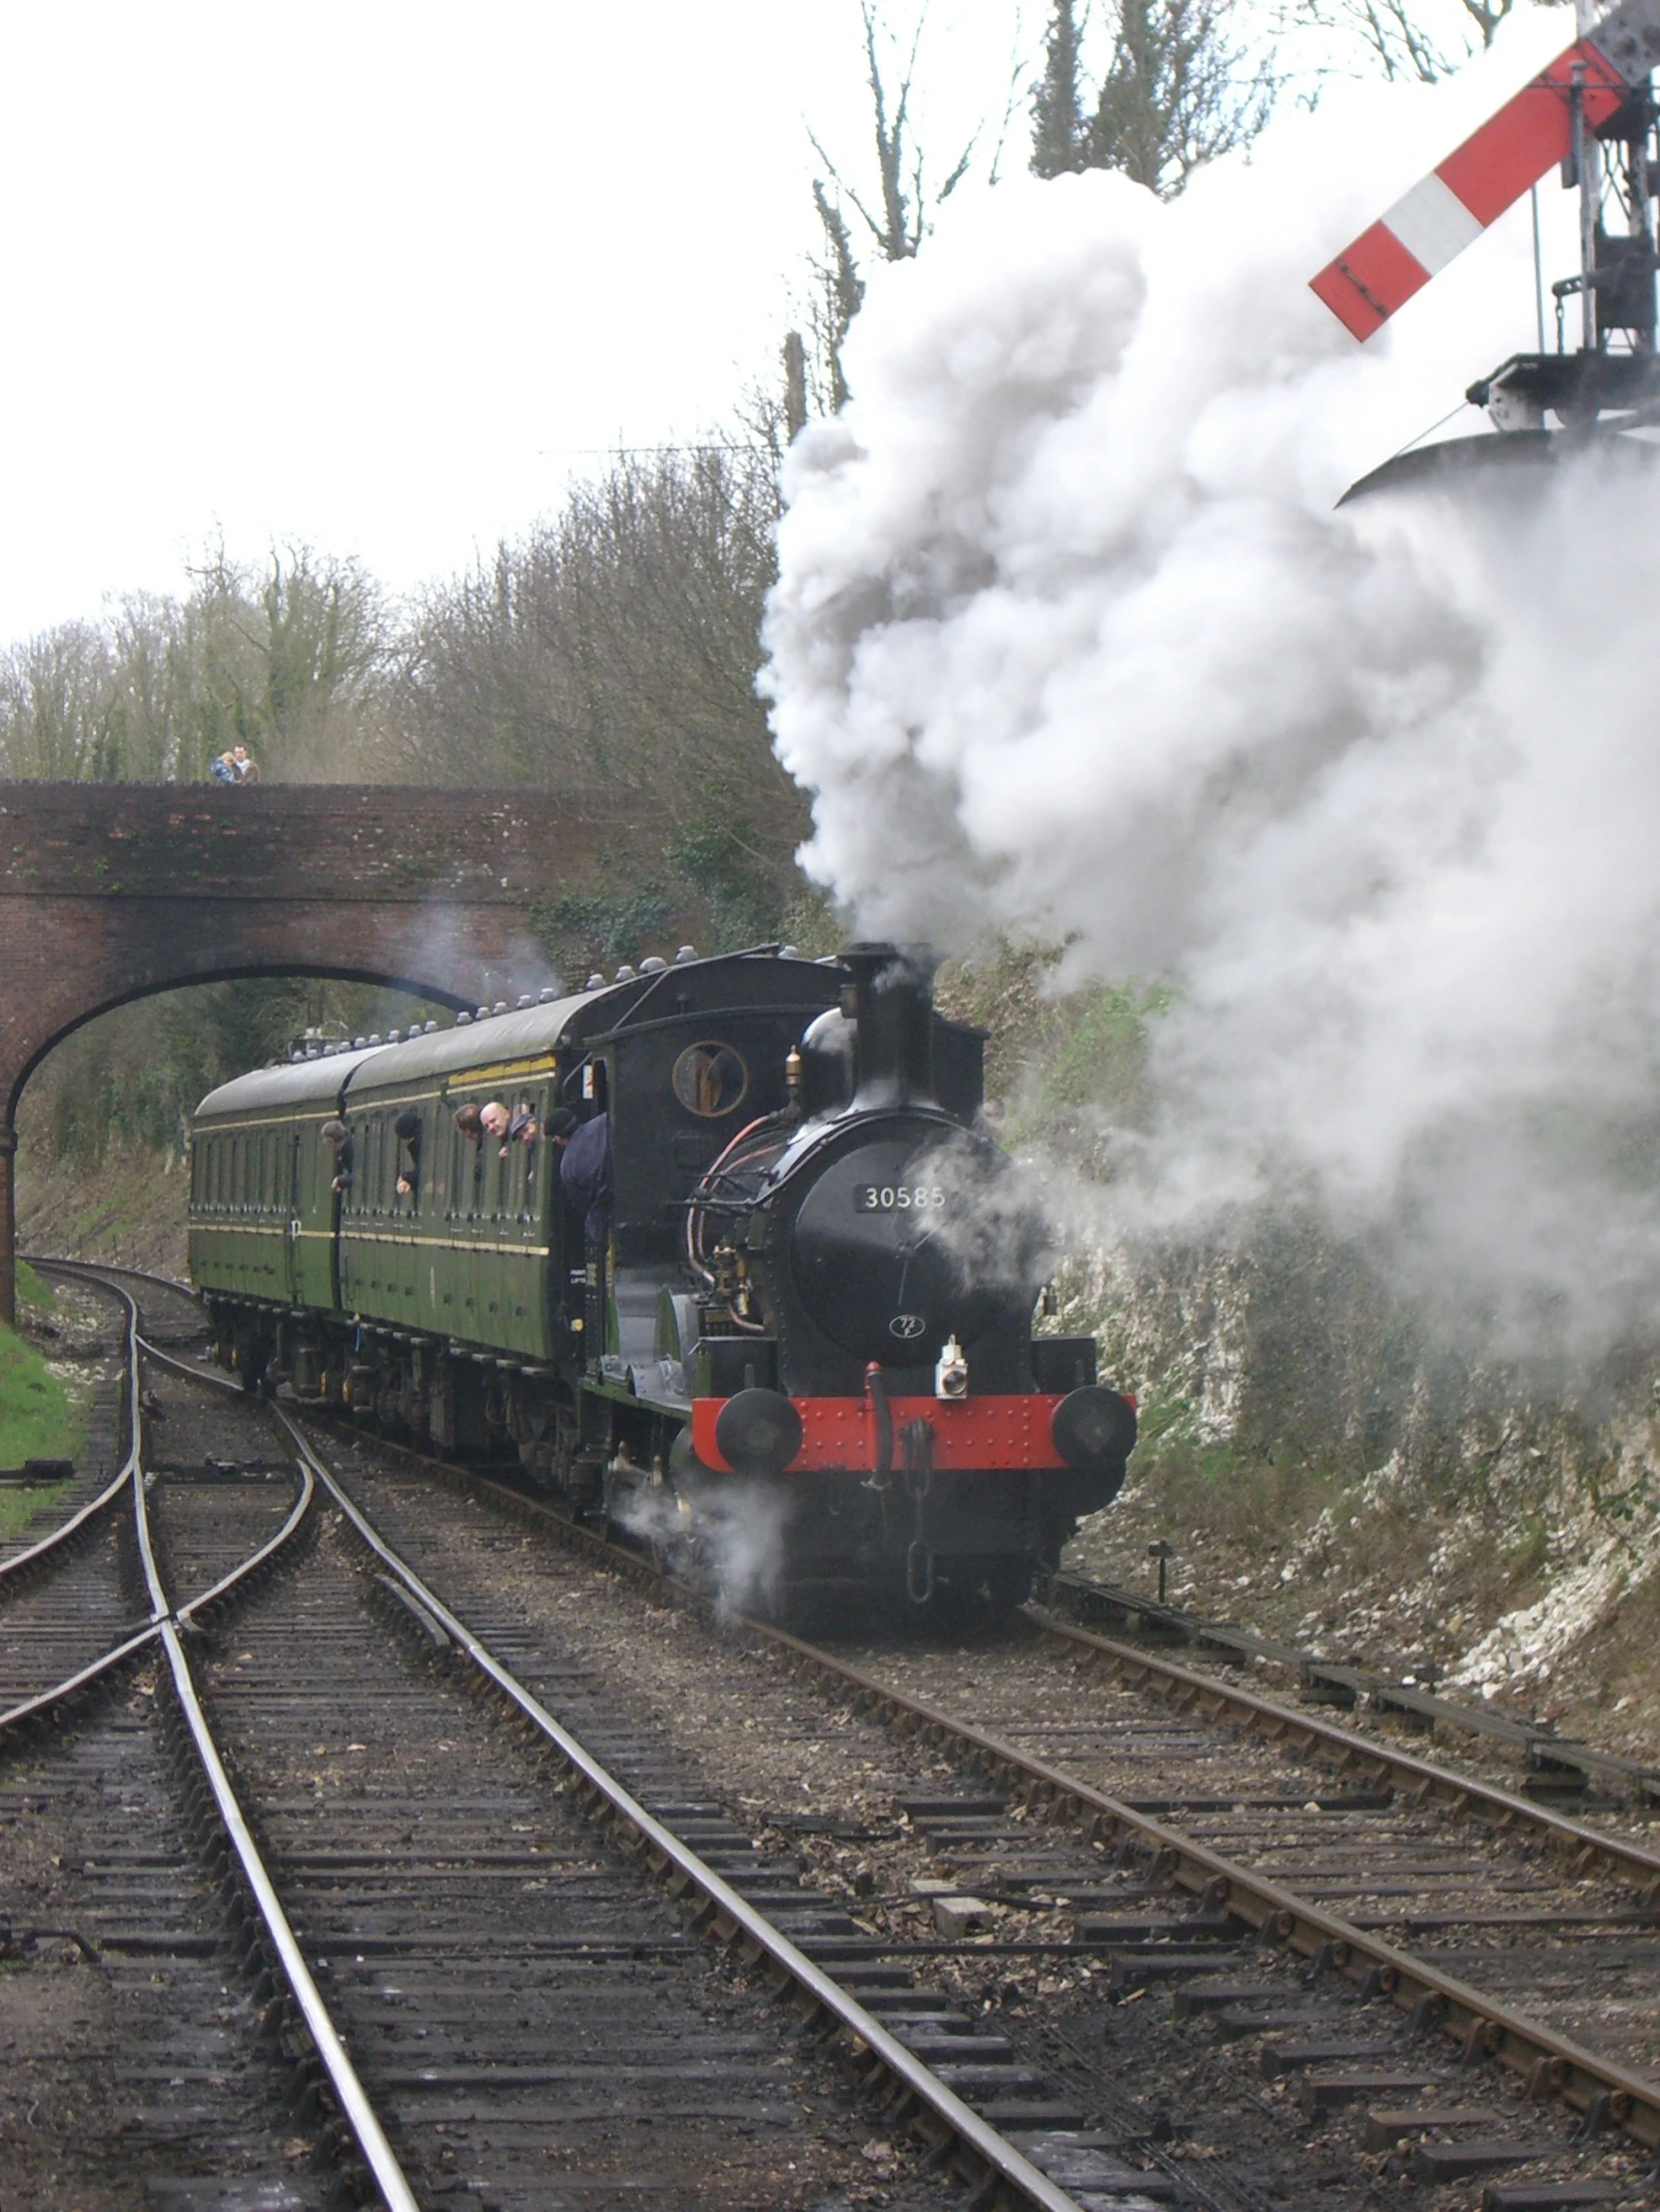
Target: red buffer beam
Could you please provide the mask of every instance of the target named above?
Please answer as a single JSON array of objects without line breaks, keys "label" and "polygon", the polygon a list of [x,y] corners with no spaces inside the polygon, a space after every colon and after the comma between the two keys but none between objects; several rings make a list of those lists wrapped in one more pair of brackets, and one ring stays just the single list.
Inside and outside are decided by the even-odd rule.
[{"label": "red buffer beam", "polygon": [[1579,94],[1586,130],[1593,130],[1612,117],[1660,59],[1660,0],[1623,0],[1592,32],[1569,47],[1310,281],[1312,290],[1356,339],[1364,341],[1572,148],[1574,96]]}]

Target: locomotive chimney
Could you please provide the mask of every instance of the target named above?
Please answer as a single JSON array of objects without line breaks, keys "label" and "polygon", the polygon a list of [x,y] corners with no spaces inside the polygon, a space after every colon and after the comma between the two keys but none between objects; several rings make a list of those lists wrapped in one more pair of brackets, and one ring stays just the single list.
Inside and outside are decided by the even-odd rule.
[{"label": "locomotive chimney", "polygon": [[855,1108],[871,1110],[913,1104],[937,1107],[933,1066],[933,978],[941,957],[931,946],[874,943],[849,947],[839,958],[852,975],[853,1013],[857,1024]]}]

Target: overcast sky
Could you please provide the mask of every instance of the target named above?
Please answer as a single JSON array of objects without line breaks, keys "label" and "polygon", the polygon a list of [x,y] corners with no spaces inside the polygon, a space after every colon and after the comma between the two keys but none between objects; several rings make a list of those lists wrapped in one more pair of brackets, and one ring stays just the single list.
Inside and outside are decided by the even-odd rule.
[{"label": "overcast sky", "polygon": [[[726,415],[744,381],[771,371],[813,237],[807,120],[851,168],[864,161],[867,133],[856,0],[484,0],[439,8],[427,0],[293,0],[281,10],[237,0],[57,0],[0,18],[0,213],[8,327],[0,354],[0,417],[7,448],[0,526],[0,640],[99,607],[106,593],[179,587],[186,558],[218,531],[243,556],[289,536],[362,557],[397,588],[449,569],[556,504],[562,483],[616,444],[684,439]],[[928,39],[929,144],[953,150],[980,113],[1002,109],[1019,11],[1014,0],[934,0]],[[1046,11],[1027,0],[1029,46]]]}]

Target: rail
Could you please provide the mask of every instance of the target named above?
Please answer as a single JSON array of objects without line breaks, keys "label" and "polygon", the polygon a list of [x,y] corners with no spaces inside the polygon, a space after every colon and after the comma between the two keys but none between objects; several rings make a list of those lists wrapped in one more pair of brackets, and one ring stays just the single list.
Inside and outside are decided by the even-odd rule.
[{"label": "rail", "polygon": [[132,1385],[137,1372],[136,1336],[139,1313],[134,1299],[112,1282],[101,1285],[124,1306],[123,1351],[129,1384],[126,1407],[128,1450],[120,1468],[108,1486],[40,1540],[0,1561],[0,1592],[9,1580],[19,1581],[54,1553],[60,1551],[118,1505],[123,1491],[133,1482],[139,1456],[138,1393]]},{"label": "rail", "polygon": [[1123,1586],[1059,1571],[1044,1578],[1049,1614],[1064,1614],[1086,1629],[1105,1616],[1110,1626],[1139,1622],[1151,1637],[1182,1642],[1225,1663],[1261,1662],[1294,1672],[1312,1700],[1353,1706],[1363,1698],[1369,1710],[1492,1740],[1517,1752],[1532,1771],[1543,1777],[1576,1775],[1627,1792],[1636,1804],[1660,1805],[1660,1769],[1556,1735],[1553,1730],[1441,1696],[1430,1690],[1345,1661],[1327,1659],[1249,1630],[1211,1621]]},{"label": "rail", "polygon": [[174,1696],[227,1839],[284,1980],[386,2212],[418,2212],[418,2206],[313,1978],[224,1768],[192,1677],[181,1631],[257,1573],[287,1545],[305,1522],[316,1497],[315,1476],[304,1459],[299,1497],[279,1532],[185,1607],[174,1606],[160,1573],[146,1500],[142,1412],[141,1361],[146,1356],[181,1365],[143,1342],[136,1300],[116,1283],[107,1285],[126,1307],[126,1413],[130,1445],[122,1471],[101,1497],[21,1559],[38,1558],[130,1488],[133,1506],[133,1529],[150,1609],[149,1624],[61,1683],[0,1716],[0,1731],[15,1731],[159,1641],[166,1656]]}]

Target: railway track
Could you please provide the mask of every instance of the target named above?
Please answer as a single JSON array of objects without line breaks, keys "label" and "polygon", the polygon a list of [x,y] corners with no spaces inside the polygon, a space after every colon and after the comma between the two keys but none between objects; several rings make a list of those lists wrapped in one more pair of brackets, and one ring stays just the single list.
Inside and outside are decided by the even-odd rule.
[{"label": "railway track", "polygon": [[[933,1789],[896,1792],[907,1843],[854,1947],[868,1960],[931,1951],[1003,1970],[1016,1958],[1089,1959],[1117,1998],[1169,2000],[1175,2018],[1255,2047],[1256,2063],[1303,2116],[1345,2125],[1359,2152],[1387,2137],[1424,2180],[1468,2178],[1513,2205],[1608,2201],[1636,2192],[1660,2131],[1660,2087],[1650,2070],[1660,1981],[1655,1895],[1660,1859],[1643,1845],[1376,1744],[1246,1692],[1229,1708],[1205,1677],[1140,1673],[1143,1658],[1038,1615],[1014,1646],[958,1654],[889,1647],[880,1658],[811,1646],[758,1623],[742,1623],[741,1636],[794,1683],[918,1741],[936,1761]],[[646,1564],[563,1527],[558,1532],[623,1576],[652,1576]],[[472,1482],[472,1493],[541,1523],[550,1518],[507,1488]],[[440,1515],[425,1539],[457,1561],[465,1526]],[[1346,1762],[1347,1781],[1310,1781],[1310,1757]],[[1190,1709],[1148,1712],[1152,1680]],[[925,1908],[943,1938],[918,1944],[916,1917]]]},{"label": "railway track", "polygon": [[[1638,2200],[1660,2128],[1660,2087],[1650,2070],[1660,1977],[1660,1859],[1632,1835],[1578,1821],[1247,1691],[1038,1613],[1008,1643],[952,1654],[891,1642],[880,1654],[815,1647],[753,1622],[696,1660],[738,1669],[761,1743],[730,1762],[719,1792],[695,1781],[696,1730],[616,1687],[643,1641],[684,1632],[686,1609],[641,1560],[566,1526],[507,1487],[463,1475],[399,1474],[379,1441],[353,1486],[372,1492],[377,1521],[488,1636],[547,1708],[644,1765],[639,1796],[687,1794],[732,1869],[794,1927],[800,1950],[864,2000],[1031,2148],[1129,2190],[1227,2205],[1362,2196],[1379,2161],[1504,2206]],[[593,1582],[517,1536],[510,1515],[561,1536],[577,1557],[652,1593],[621,1644],[544,1637],[540,1623]],[[777,1787],[795,1741],[834,1742],[842,1768],[790,1813]],[[1202,2090],[1228,2073],[1245,2149],[1197,2164],[1191,2144],[1216,2124]],[[1300,2175],[1274,2170],[1271,2118],[1308,2130],[1333,2162]],[[431,1589],[418,1636],[456,1638]],[[849,1787],[846,1753],[856,1741],[878,1786]]]},{"label": "railway track", "polygon": [[1195,1664],[1231,1674],[1243,1668],[1271,1670],[1302,1702],[1339,1708],[1397,1731],[1414,1731],[1493,1756],[1511,1771],[1520,1766],[1523,1794],[1560,1804],[1576,1801],[1645,1811],[1660,1808],[1660,1767],[1561,1737],[1553,1729],[1438,1694],[1424,1683],[1404,1681],[1350,1662],[1331,1658],[1229,1624],[1218,1623],[1131,1589],[1064,1572],[1046,1577],[1041,1592],[1046,1610],[1060,1619],[1148,1651],[1180,1652]]},{"label": "railway track", "polygon": [[[101,1976],[123,1940],[179,1981],[175,2028],[199,2041],[195,2102],[128,2116],[126,2149],[153,2196],[203,2157],[193,2127],[218,2138],[217,2172],[259,2173],[250,2131],[220,2130],[219,2098],[263,2115],[262,2206],[349,2200],[540,2205],[565,2199],[802,2205],[871,2178],[863,2119],[827,2054],[834,2044],[906,2131],[881,2153],[880,2201],[923,2207],[956,2199],[952,2169],[971,2178],[977,2199],[1067,2208],[1084,2181],[1117,2182],[1110,2201],[1133,2204],[1136,2170],[1071,2129],[1027,2144],[1064,2173],[1057,2179],[962,2097],[901,2028],[930,1995],[890,1965],[833,1977],[790,1937],[836,1930],[834,1907],[767,1869],[747,1833],[673,1755],[547,1654],[540,1663],[584,1723],[580,1738],[406,1563],[298,1436],[299,1481],[267,1465],[244,1438],[238,1447],[149,1468],[140,1442],[125,1469],[148,1617],[108,1647],[105,1701],[32,1763],[13,1762],[14,1803],[75,1840],[76,1865],[55,1887],[85,1889],[72,1935]],[[60,1717],[93,1687],[85,1666],[72,1684],[41,1684],[0,1723],[0,1739]],[[201,1376],[154,1392],[171,1454],[199,1420],[185,1400],[215,1386]],[[163,1807],[150,1705],[167,1705],[161,1736],[188,1782],[185,1818]],[[204,1926],[201,1860],[193,1893],[179,1833],[200,1847],[232,1928]],[[126,1849],[86,1817],[89,1797],[111,1803],[126,1826]],[[246,1427],[266,1416],[235,1392],[216,1418]],[[220,1977],[217,2005],[189,1983],[193,1960]],[[41,1925],[13,1940],[26,1960],[57,1938]],[[313,1535],[303,1573],[270,1571]],[[239,1994],[224,1980],[229,1949],[252,1982]],[[294,2162],[297,2136],[321,2159],[321,2177]],[[123,1758],[145,1766],[144,1789],[121,1779]],[[271,2173],[270,2143],[287,2140],[286,2169]],[[135,1370],[132,1433],[143,1435]],[[732,1954],[754,1971],[734,1983]]]}]

